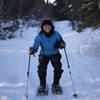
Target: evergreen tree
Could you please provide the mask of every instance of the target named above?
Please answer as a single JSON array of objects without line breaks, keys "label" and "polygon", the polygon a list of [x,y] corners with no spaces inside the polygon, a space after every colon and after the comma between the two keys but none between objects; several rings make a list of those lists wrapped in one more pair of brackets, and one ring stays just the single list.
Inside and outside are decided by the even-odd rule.
[{"label": "evergreen tree", "polygon": [[3,16],[3,0],[1,0],[0,3],[0,20]]},{"label": "evergreen tree", "polygon": [[68,15],[67,14],[68,10],[68,6],[67,3],[68,5],[68,0],[55,0],[54,4],[55,6],[55,11],[54,11],[56,19],[59,20],[63,20],[67,19]]},{"label": "evergreen tree", "polygon": [[44,0],[2,0],[4,1],[3,6],[4,14],[5,16],[3,17],[8,18],[20,18],[24,16],[32,16],[30,15],[34,14],[34,16],[38,13],[40,13],[38,11],[42,12],[41,11],[42,9],[45,4]]},{"label": "evergreen tree", "polygon": [[88,27],[100,27],[100,10],[98,8],[98,0],[82,0],[82,4],[80,10],[80,11],[82,14],[82,24],[83,28]]},{"label": "evergreen tree", "polygon": [[80,12],[79,13],[79,9],[81,6],[81,0],[69,0],[68,4],[69,8],[70,13],[69,11],[70,15],[69,19],[71,22],[73,31],[74,30],[76,30],[76,29],[79,24],[81,20],[81,16],[82,16]]}]

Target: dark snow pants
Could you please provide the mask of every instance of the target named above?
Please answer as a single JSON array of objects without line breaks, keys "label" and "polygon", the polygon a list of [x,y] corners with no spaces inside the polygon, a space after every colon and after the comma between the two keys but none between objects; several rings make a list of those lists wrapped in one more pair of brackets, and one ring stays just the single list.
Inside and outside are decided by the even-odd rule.
[{"label": "dark snow pants", "polygon": [[40,81],[40,85],[45,85],[46,83],[46,78],[47,70],[47,66],[49,62],[50,60],[51,62],[51,63],[54,68],[54,77],[53,84],[59,84],[59,83],[61,76],[62,72],[63,72],[62,68],[62,64],[60,60],[61,60],[61,55],[59,52],[58,54],[47,56],[49,55],[39,55],[39,63],[38,70],[38,74]]}]

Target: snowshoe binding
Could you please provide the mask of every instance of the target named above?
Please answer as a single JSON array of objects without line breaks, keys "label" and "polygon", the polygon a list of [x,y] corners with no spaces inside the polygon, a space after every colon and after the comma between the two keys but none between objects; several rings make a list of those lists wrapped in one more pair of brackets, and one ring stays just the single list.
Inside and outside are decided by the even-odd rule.
[{"label": "snowshoe binding", "polygon": [[52,93],[55,95],[62,95],[63,94],[62,87],[58,84],[56,85],[52,85]]},{"label": "snowshoe binding", "polygon": [[46,85],[40,85],[37,91],[37,96],[48,96],[48,86]]}]

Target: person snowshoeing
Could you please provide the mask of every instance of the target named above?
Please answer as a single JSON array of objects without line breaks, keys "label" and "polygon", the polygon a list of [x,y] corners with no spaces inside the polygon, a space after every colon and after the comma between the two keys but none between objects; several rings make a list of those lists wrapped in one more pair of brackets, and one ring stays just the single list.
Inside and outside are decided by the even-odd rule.
[{"label": "person snowshoeing", "polygon": [[52,86],[52,88],[61,88],[60,83],[60,79],[63,72],[61,60],[61,56],[62,56],[59,51],[59,49],[63,49],[66,45],[59,32],[56,31],[52,21],[49,19],[44,19],[41,24],[41,31],[39,32],[34,40],[33,46],[29,49],[29,54],[32,55],[32,54],[34,55],[38,50],[38,49],[40,45],[41,49],[39,56],[39,60],[38,71],[37,70],[40,82],[40,89],[44,89],[46,88],[46,84],[48,83],[46,83],[47,67],[50,60],[51,62],[51,63],[54,69],[54,76]]}]

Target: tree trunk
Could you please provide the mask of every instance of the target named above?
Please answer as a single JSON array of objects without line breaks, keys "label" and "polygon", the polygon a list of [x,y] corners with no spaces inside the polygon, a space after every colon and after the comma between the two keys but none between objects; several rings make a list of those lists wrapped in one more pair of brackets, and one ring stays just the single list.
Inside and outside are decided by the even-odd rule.
[{"label": "tree trunk", "polygon": [[98,8],[100,11],[100,0],[98,0]]},{"label": "tree trunk", "polygon": [[47,0],[47,5],[49,2],[49,0]]}]

